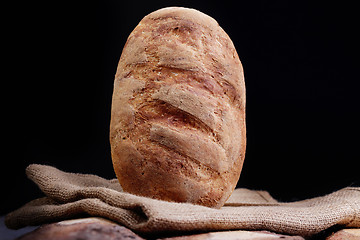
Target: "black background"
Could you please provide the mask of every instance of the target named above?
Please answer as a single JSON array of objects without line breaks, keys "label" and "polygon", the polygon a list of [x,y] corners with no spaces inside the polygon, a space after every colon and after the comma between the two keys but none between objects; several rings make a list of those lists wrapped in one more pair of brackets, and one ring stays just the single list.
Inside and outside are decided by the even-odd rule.
[{"label": "black background", "polygon": [[4,47],[11,51],[8,80],[11,86],[3,88],[4,103],[9,110],[4,118],[10,122],[2,126],[9,135],[5,135],[6,147],[2,163],[2,195],[1,214],[4,214],[41,195],[37,187],[26,178],[24,171],[27,165],[33,163],[48,164],[66,171],[96,174],[106,178],[115,177],[112,167],[109,140],[109,126],[113,80],[122,49],[130,32],[146,14],[165,6],[181,6],[195,8],[215,18],[232,39],[244,67],[247,92],[247,149],[245,162],[238,187],[267,190],[276,198],[283,201],[291,201],[325,194],[347,186],[359,186],[359,126],[360,118],[358,48],[359,21],[356,11],[357,5],[328,1],[324,3],[317,1],[137,1],[104,0],[99,2],[57,1],[13,3],[14,12],[9,18],[14,24],[10,28],[10,43]]}]

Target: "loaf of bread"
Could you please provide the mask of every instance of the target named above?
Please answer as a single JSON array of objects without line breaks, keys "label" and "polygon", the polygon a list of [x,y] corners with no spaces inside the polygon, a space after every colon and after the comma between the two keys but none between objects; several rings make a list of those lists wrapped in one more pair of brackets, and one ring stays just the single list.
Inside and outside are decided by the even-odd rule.
[{"label": "loaf of bread", "polygon": [[158,10],[144,17],[128,38],[120,59],[115,77],[111,113],[110,135],[111,151],[114,169],[118,179],[124,191],[138,195],[169,201],[190,203],[219,208],[224,204],[236,186],[243,165],[246,143],[245,112],[245,86],[242,66],[234,46],[230,38],[214,19],[205,14],[193,9],[173,7]]}]

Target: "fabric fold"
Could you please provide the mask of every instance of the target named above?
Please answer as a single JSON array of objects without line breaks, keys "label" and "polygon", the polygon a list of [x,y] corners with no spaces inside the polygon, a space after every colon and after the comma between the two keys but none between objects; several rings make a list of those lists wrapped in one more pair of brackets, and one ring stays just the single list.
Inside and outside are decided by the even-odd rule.
[{"label": "fabric fold", "polygon": [[122,191],[120,185],[116,179],[108,180],[89,174],[66,173],[50,166],[32,164],[26,170],[26,174],[44,193],[46,197],[34,200],[6,216],[5,223],[10,228],[17,229],[29,225],[36,225],[73,218],[86,215],[106,218],[118,223],[138,232],[147,233],[201,231],[230,230],[240,229],[245,230],[266,230],[281,233],[307,236],[318,233],[335,225],[340,225],[344,227],[360,227],[360,188],[356,187],[345,188],[324,196],[301,201],[286,203],[277,202],[268,192],[245,189],[236,189],[222,209],[214,209],[202,206],[185,203],[168,202],[134,195]]}]

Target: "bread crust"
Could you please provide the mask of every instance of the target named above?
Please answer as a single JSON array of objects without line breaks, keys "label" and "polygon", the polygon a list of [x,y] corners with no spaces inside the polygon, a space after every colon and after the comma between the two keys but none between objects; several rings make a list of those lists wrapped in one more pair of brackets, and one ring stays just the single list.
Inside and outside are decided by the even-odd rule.
[{"label": "bread crust", "polygon": [[111,115],[110,132],[111,153],[115,172],[123,189],[130,193],[169,201],[188,202],[218,208],[222,206],[235,188],[240,175],[245,155],[246,139],[245,114],[245,86],[242,66],[234,46],[230,38],[214,19],[194,9],[170,7],[158,10],[144,17],[128,38],[122,53],[115,76]]}]

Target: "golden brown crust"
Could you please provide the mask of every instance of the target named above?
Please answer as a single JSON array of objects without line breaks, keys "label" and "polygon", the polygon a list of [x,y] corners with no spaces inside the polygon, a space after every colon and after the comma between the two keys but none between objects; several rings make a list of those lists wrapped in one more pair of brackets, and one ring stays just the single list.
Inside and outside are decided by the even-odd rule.
[{"label": "golden brown crust", "polygon": [[242,66],[233,44],[228,36],[221,28],[214,19],[194,9],[172,7],[158,10],[144,17],[129,37],[122,53],[115,78],[110,129],[110,139],[114,169],[124,190],[134,194],[171,201],[190,202],[211,207],[221,207],[233,191],[240,175],[245,153],[246,138],[245,125],[245,87]]}]

